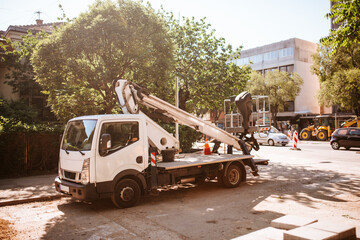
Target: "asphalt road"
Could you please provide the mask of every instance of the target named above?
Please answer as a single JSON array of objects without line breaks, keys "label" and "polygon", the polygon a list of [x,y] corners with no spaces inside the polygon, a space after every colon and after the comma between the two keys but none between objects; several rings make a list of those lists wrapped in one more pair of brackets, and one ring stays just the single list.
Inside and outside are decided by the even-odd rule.
[{"label": "asphalt road", "polygon": [[276,146],[272,147],[268,146],[261,146],[259,152],[252,151],[253,155],[270,159],[272,163],[276,163],[289,164],[295,166],[301,166],[324,170],[332,170],[340,173],[359,174],[360,172],[360,148],[352,148],[348,150],[341,148],[338,150],[333,150],[328,142],[312,141],[300,141],[298,145],[299,151],[290,149],[294,145],[290,144],[285,147]]},{"label": "asphalt road", "polygon": [[359,206],[360,198],[360,154],[355,150],[332,150],[328,143],[299,143],[300,151],[289,150],[290,146],[284,147],[262,146],[259,152],[251,152],[259,157],[269,158],[270,162],[269,166],[260,166],[260,177],[253,177],[249,172],[248,182],[235,189],[228,189],[219,187],[216,181],[207,182],[197,186],[187,185],[161,192],[159,196],[146,196],[140,201],[139,205],[128,209],[115,209],[110,200],[103,200],[92,203],[82,203],[67,198],[51,201],[25,204],[0,208],[0,218],[11,221],[17,232],[18,239],[230,239],[270,226],[271,220],[288,214],[297,215],[335,222],[356,225],[359,237],[360,223],[360,210]]}]

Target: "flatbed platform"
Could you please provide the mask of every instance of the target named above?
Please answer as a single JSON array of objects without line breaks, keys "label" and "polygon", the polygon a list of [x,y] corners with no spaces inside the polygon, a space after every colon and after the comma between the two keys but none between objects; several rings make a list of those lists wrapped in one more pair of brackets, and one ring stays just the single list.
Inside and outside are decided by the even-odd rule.
[{"label": "flatbed platform", "polygon": [[159,162],[158,161],[157,166],[166,170],[169,170],[183,168],[196,166],[205,165],[216,163],[226,162],[238,160],[249,159],[253,157],[252,155],[222,154],[217,154],[205,155],[201,152],[196,153],[186,154],[181,154],[177,156],[175,156],[175,160],[172,162]]}]

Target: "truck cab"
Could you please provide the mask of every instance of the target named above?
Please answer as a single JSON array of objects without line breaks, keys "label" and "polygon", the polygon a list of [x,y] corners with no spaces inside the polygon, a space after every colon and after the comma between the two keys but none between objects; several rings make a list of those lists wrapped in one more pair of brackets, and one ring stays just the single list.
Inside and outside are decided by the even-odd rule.
[{"label": "truck cab", "polygon": [[[136,175],[142,175],[142,173],[148,166],[148,141],[145,115],[123,114],[117,115],[105,115],[87,116],[71,119],[67,125],[62,141],[60,149],[59,174],[56,186],[60,190],[70,194],[79,199],[94,199],[99,198],[99,195],[105,195],[112,192],[114,181],[122,175],[130,175],[137,176],[137,180],[142,178]],[[107,145],[105,149],[100,147],[105,144]],[[144,187],[145,179],[140,186]]]}]

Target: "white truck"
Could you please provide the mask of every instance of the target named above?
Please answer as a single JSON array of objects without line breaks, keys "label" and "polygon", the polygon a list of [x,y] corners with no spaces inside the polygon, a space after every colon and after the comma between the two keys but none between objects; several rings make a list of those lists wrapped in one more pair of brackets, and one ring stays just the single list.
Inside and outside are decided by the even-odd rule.
[{"label": "white truck", "polygon": [[[195,182],[200,180],[217,178],[220,183],[227,187],[236,187],[242,182],[246,181],[246,171],[245,166],[249,166],[256,177],[258,170],[256,164],[267,164],[267,161],[255,162],[249,151],[249,146],[245,141],[162,100],[150,94],[146,90],[131,82],[124,80],[116,80],[114,86],[119,102],[124,114],[83,116],[71,119],[67,124],[61,141],[58,172],[58,176],[55,180],[56,191],[67,194],[77,199],[85,201],[90,201],[101,198],[111,197],[115,206],[121,208],[134,206],[139,200],[142,194],[151,193],[163,186],[174,185],[186,182]],[[228,154],[219,154],[205,155],[201,152],[189,154],[177,154],[179,150],[179,141],[147,116],[139,111],[139,103],[158,110],[178,123],[189,126],[228,145]],[[241,154],[232,154],[232,147],[243,152]]]}]

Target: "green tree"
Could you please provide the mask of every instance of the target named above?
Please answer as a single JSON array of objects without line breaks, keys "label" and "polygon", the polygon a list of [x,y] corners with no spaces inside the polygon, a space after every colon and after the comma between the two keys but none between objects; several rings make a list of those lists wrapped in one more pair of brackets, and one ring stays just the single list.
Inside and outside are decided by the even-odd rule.
[{"label": "green tree", "polygon": [[326,14],[327,19],[332,19],[333,23],[337,24],[340,26],[336,29],[331,30],[330,35],[321,39],[320,42],[326,45],[331,46],[331,49],[335,51],[341,47],[351,47],[355,43],[359,43],[360,39],[360,0],[333,0],[334,4],[330,11],[330,13]]},{"label": "green tree", "polygon": [[296,96],[298,95],[301,89],[303,82],[302,78],[296,73],[289,74],[289,73],[276,70],[265,73],[267,74],[264,77],[259,73],[255,71],[252,72],[250,79],[247,84],[247,89],[251,94],[256,95],[264,95],[269,96],[270,100],[270,109],[274,123],[276,124],[276,119],[277,113],[283,109],[286,101],[294,101]]},{"label": "green tree", "polygon": [[338,105],[344,110],[350,110],[355,111],[358,116],[360,113],[360,98],[359,91],[360,79],[358,73],[360,70],[360,44],[354,44],[348,47],[339,47],[337,51],[332,54],[332,47],[327,44],[321,44],[318,49],[317,53],[313,55],[313,59],[312,72],[318,76],[320,81],[321,87],[317,97],[320,104],[325,106]]},{"label": "green tree", "polygon": [[234,50],[231,45],[226,45],[224,38],[217,38],[215,35],[215,30],[211,30],[211,25],[206,23],[204,18],[198,21],[193,18],[187,18],[183,17],[181,22],[170,13],[161,13],[166,20],[171,30],[171,33],[175,43],[175,75],[179,80],[179,107],[189,112],[193,112],[200,115],[206,112],[210,111],[216,120],[219,116],[220,111],[223,107],[223,101],[230,96],[240,93],[244,89],[246,82],[249,77],[250,69],[248,66],[239,67],[228,61],[235,56],[240,55],[241,47]]},{"label": "green tree", "polygon": [[36,78],[48,96],[48,103],[57,117],[64,121],[75,116],[88,114],[111,113],[116,111],[116,103],[114,91],[112,91],[112,81],[121,78],[133,81],[148,88],[152,92],[163,98],[168,96],[169,73],[173,63],[173,47],[164,22],[154,12],[150,7],[145,7],[141,3],[125,0],[118,0],[117,2],[107,1],[98,1],[90,7],[88,12],[81,14],[78,18],[58,29],[50,36],[39,43],[31,59],[36,74]]}]

